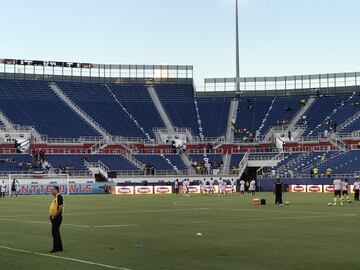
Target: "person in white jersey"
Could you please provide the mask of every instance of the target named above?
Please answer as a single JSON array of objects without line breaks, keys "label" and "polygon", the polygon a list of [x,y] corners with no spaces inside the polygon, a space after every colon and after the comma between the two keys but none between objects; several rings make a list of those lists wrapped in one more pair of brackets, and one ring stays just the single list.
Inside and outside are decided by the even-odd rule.
[{"label": "person in white jersey", "polygon": [[224,194],[223,185],[223,179],[220,177],[218,181],[218,185],[219,195],[223,195]]},{"label": "person in white jersey", "polygon": [[214,180],[212,177],[209,182],[209,192],[210,194],[214,194]]},{"label": "person in white jersey", "polygon": [[251,193],[251,195],[255,195],[256,185],[256,184],[255,180],[251,180],[249,186],[249,193]]},{"label": "person in white jersey", "polygon": [[342,186],[341,184],[341,180],[340,178],[336,178],[333,182],[334,190],[334,200],[333,205],[337,205],[337,199],[338,197],[342,206],[343,202],[341,200],[341,190]]},{"label": "person in white jersey", "polygon": [[3,180],[1,184],[1,189],[0,187],[1,192],[1,196],[0,197],[5,197],[6,189],[6,184],[4,180]]},{"label": "person in white jersey", "polygon": [[354,184],[354,199],[355,203],[357,201],[359,201],[359,197],[360,183],[359,181],[360,177],[358,176],[356,176]]},{"label": "person in white jersey", "polygon": [[184,179],[182,183],[183,194],[184,196],[188,196],[188,188],[187,179]]},{"label": "person in white jersey", "polygon": [[227,195],[227,180],[223,180],[223,184],[221,185],[223,185],[222,189],[223,191],[223,195]]},{"label": "person in white jersey", "polygon": [[240,183],[240,194],[243,195],[244,195],[245,191],[245,181],[244,180],[240,180],[239,185]]},{"label": "person in white jersey", "polygon": [[233,194],[235,194],[236,190],[236,179],[232,178],[231,177],[230,183],[231,189],[230,193]]},{"label": "person in white jersey", "polygon": [[201,179],[200,186],[200,190],[202,195],[205,195],[206,193],[206,179],[205,177],[202,181]]},{"label": "person in white jersey", "polygon": [[348,192],[349,191],[349,187],[348,180],[346,179],[344,179],[341,183],[342,200],[343,203],[345,200],[345,196],[347,201],[349,203],[351,202],[350,199]]}]

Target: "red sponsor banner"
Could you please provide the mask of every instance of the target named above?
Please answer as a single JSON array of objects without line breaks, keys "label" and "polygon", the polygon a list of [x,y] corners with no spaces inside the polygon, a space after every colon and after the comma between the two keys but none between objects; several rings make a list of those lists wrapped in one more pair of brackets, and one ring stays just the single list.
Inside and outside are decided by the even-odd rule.
[{"label": "red sponsor banner", "polygon": [[323,191],[323,186],[321,185],[307,185],[307,192],[312,193],[322,193]]},{"label": "red sponsor banner", "polygon": [[154,187],[152,186],[136,186],[135,189],[135,194],[144,195],[153,194],[154,192]]},{"label": "red sponsor banner", "polygon": [[120,195],[133,195],[134,193],[134,187],[132,186],[114,186],[112,190],[113,194]]},{"label": "red sponsor banner", "polygon": [[172,186],[154,186],[154,193],[157,194],[172,194]]},{"label": "red sponsor banner", "polygon": [[334,191],[334,186],[332,185],[324,185],[323,187],[323,191],[326,193],[333,193]]},{"label": "red sponsor banner", "polygon": [[289,191],[292,192],[298,192],[296,193],[306,192],[306,185],[290,185],[290,187]]}]

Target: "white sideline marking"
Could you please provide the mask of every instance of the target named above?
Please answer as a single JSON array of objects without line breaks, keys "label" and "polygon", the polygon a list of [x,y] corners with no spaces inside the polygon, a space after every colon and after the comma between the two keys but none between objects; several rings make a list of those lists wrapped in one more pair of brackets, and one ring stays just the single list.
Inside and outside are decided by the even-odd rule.
[{"label": "white sideline marking", "polygon": [[[49,222],[38,221],[26,220],[13,219],[7,218],[0,218],[0,220],[11,221],[21,222],[26,223],[32,223],[43,224],[47,224],[47,225],[51,224],[49,220]],[[67,224],[65,223],[60,225],[65,226],[78,227],[85,228],[89,228],[92,226],[85,225],[71,224]]]},{"label": "white sideline marking", "polygon": [[[311,216],[303,216],[287,217],[283,217],[263,218],[258,218],[240,219],[242,218],[236,219],[220,220],[216,221],[214,221],[218,223],[223,222],[232,222],[251,221],[260,221],[279,220],[291,220],[304,219],[329,218],[333,218],[336,216],[332,215],[321,215],[323,216],[315,215]],[[355,214],[343,214],[337,216],[347,217],[351,217],[358,216]],[[193,221],[195,222],[190,222],[193,223],[209,223],[209,221]]]},{"label": "white sideline marking", "polygon": [[[82,228],[104,228],[119,227],[123,227],[138,226],[135,224],[122,224],[104,225],[93,226],[87,225],[69,224],[63,223],[65,224],[61,224],[61,226],[79,227]],[[0,220],[11,221],[13,221],[25,223],[31,223],[44,224],[48,225],[52,223],[48,222],[38,221],[28,220],[24,220],[5,218],[0,218]]]},{"label": "white sideline marking", "polygon": [[91,227],[98,228],[105,228],[120,227],[124,227],[137,226],[134,224],[116,224],[112,225],[103,225],[93,226]]},{"label": "white sideline marking", "polygon": [[[259,218],[241,219],[236,220],[239,221],[259,221],[276,220],[287,220],[298,219],[302,219],[325,218],[334,218],[334,215],[325,215],[321,216],[317,215],[312,215],[314,216],[303,216],[287,217],[283,217],[265,218]],[[350,216],[356,216],[356,214],[344,214],[340,216],[344,216],[342,217]],[[227,221],[231,221],[233,220],[229,220]]]},{"label": "white sideline marking", "polygon": [[[133,211],[127,210],[117,211],[113,211],[93,212],[88,212],[68,213],[68,212],[63,216],[76,215],[91,215],[108,214],[112,214],[133,213],[149,213],[164,212],[168,212],[189,211],[195,211],[208,210],[211,208],[190,208],[178,209],[174,208],[176,209],[164,209],[144,210],[139,210]],[[24,217],[43,216],[44,216],[44,214],[26,214],[22,215],[8,215],[0,216],[0,218]]]},{"label": "white sideline marking", "polygon": [[[313,214],[324,214],[324,212],[308,211],[298,211],[280,210],[259,210],[249,209],[233,208],[235,209],[222,208],[222,210],[240,211],[257,212],[265,212],[282,213],[296,213]],[[335,212],[333,213],[327,213],[325,214],[332,215],[344,215],[344,213]]]},{"label": "white sideline marking", "polygon": [[83,260],[78,259],[74,258],[59,256],[55,255],[36,252],[20,249],[13,248],[5,246],[0,246],[0,249],[3,249],[18,252],[22,253],[35,255],[59,259],[76,262],[85,264],[98,266],[104,268],[116,269],[123,270],[134,270],[132,269],[131,269],[123,267],[119,267],[105,264],[99,263]]}]

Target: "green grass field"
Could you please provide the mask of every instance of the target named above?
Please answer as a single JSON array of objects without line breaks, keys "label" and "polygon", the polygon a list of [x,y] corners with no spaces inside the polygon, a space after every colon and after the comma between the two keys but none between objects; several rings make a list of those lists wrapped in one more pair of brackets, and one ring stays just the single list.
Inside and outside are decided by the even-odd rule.
[{"label": "green grass field", "polygon": [[236,195],[224,197],[214,196],[197,196],[187,197],[171,195],[157,196],[138,196],[126,197],[106,195],[95,195],[65,196],[65,212],[61,232],[65,251],[54,255],[48,253],[52,247],[51,226],[47,215],[51,196],[34,196],[0,199],[0,269],[52,269],[123,269],[140,270],[163,269],[278,269],[327,269],[360,269],[359,224],[359,204],[352,203],[341,206],[327,206],[327,202],[333,197],[329,194],[285,194],[283,199],[291,201],[289,206],[272,206],[273,196],[269,192],[255,195],[260,198],[266,198],[269,205],[263,206],[251,206],[252,197]]}]

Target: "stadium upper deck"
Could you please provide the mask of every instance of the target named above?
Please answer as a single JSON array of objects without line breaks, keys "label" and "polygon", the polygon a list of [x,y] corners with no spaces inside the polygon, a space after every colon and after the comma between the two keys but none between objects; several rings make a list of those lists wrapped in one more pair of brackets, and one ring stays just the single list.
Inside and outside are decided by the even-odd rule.
[{"label": "stadium upper deck", "polygon": [[[0,119],[3,125],[3,141],[9,141],[9,132],[15,133],[25,126],[24,132],[31,133],[31,146],[38,149],[42,147],[49,149],[51,144],[56,143],[64,149],[79,144],[77,150],[67,152],[82,154],[114,153],[114,145],[122,145],[122,149],[115,152],[127,156],[117,166],[118,170],[139,170],[150,163],[155,169],[177,173],[190,169],[189,162],[204,163],[210,169],[237,166],[226,154],[235,153],[240,144],[250,143],[254,147],[266,142],[275,149],[290,150],[285,146],[296,143],[299,148],[305,135],[328,141],[328,150],[345,151],[350,148],[340,137],[345,137],[355,145],[360,128],[360,98],[357,83],[360,74],[356,73],[262,78],[241,78],[240,91],[231,91],[232,79],[206,79],[206,92],[196,92],[192,81],[192,66],[101,65],[78,63],[27,61],[5,59],[0,62]],[[188,145],[188,149],[181,149],[186,157],[172,153],[171,142],[178,140]],[[89,160],[97,162],[103,160],[111,170],[115,170],[112,159],[92,155]],[[78,159],[68,156],[70,163],[66,159],[59,163],[55,158],[48,159],[59,166],[72,163],[77,164]],[[152,150],[143,155],[143,147],[135,144],[151,143]],[[204,149],[204,142],[210,142],[215,149]],[[157,146],[163,147],[160,154],[154,150]],[[282,141],[282,146],[274,145],[278,140]],[[201,158],[189,155],[201,153]],[[221,143],[230,145],[222,148]],[[85,166],[82,159],[80,168]]]}]

